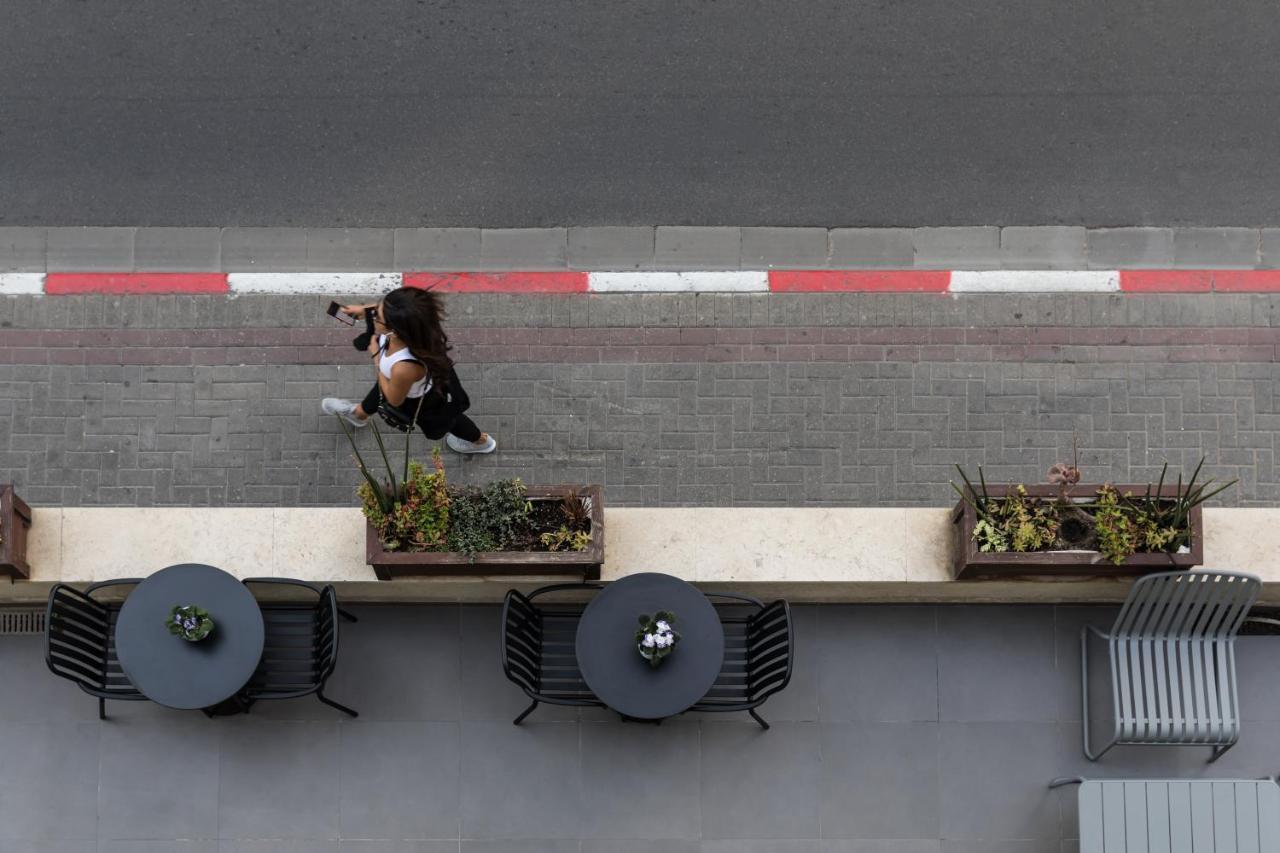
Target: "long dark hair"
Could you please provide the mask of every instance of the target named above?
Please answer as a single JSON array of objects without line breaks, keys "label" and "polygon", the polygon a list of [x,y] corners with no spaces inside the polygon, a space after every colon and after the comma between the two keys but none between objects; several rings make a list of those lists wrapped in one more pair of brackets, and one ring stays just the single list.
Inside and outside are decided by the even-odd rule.
[{"label": "long dark hair", "polygon": [[382,322],[404,342],[415,357],[423,362],[433,387],[439,389],[449,384],[453,361],[448,353],[451,348],[441,322],[446,318],[442,299],[435,293],[420,288],[402,287],[387,294],[382,301]]}]

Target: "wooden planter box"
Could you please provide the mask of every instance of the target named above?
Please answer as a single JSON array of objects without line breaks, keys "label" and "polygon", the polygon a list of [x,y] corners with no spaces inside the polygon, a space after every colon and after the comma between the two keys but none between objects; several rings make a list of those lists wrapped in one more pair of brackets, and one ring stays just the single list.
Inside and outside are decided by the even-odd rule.
[{"label": "wooden planter box", "polygon": [[527,497],[531,502],[558,501],[571,494],[582,494],[591,501],[591,544],[585,551],[553,552],[506,551],[476,553],[473,557],[457,552],[413,552],[385,551],[374,527],[367,525],[366,540],[366,560],[380,580],[411,576],[488,575],[569,575],[588,580],[598,579],[604,556],[604,519],[601,486],[562,486],[528,486]]},{"label": "wooden planter box", "polygon": [[32,519],[31,510],[15,493],[12,485],[0,486],[0,574],[6,574],[13,578],[29,578],[30,568],[26,560],[27,548],[27,532],[31,525]]},{"label": "wooden planter box", "polygon": [[[1201,506],[1193,507],[1189,517],[1192,535],[1189,554],[1154,553],[1133,554],[1118,566],[1096,551],[980,552],[972,536],[977,520],[974,508],[961,499],[952,512],[954,542],[953,579],[1023,576],[1126,576],[1194,567],[1203,563],[1203,523]],[[1028,495],[1034,497],[1051,497],[1057,494],[1058,486],[1047,484],[1024,486]],[[1072,487],[1072,495],[1079,497],[1094,496],[1101,485],[1080,484]],[[1114,485],[1120,494],[1146,495],[1148,485]],[[987,495],[993,498],[1003,497],[1017,486],[988,486]],[[1158,494],[1169,499],[1178,495],[1178,486],[1165,485]]]}]

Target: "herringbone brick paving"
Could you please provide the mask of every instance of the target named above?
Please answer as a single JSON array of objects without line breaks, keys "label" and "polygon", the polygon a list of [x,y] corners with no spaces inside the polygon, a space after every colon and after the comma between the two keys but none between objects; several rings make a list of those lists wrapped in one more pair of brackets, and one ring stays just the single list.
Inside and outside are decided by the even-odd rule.
[{"label": "herringbone brick paving", "polygon": [[[777,312],[764,297],[679,297],[453,298],[461,373],[475,403],[473,415],[502,442],[498,455],[467,460],[445,453],[451,478],[464,482],[518,474],[528,482],[603,482],[612,505],[938,505],[950,502],[954,463],[984,466],[991,478],[1039,481],[1078,436],[1086,477],[1119,481],[1152,479],[1164,461],[1188,471],[1204,453],[1213,476],[1241,478],[1224,501],[1242,505],[1280,504],[1276,466],[1276,359],[1151,361],[1151,347],[1189,340],[1270,338],[1280,314],[1272,297],[1065,297],[1028,299],[808,297]],[[0,481],[14,481],[32,503],[74,505],[350,505],[357,476],[340,428],[317,410],[323,395],[360,396],[370,380],[370,367],[343,343],[350,331],[333,328],[332,364],[137,364],[152,338],[116,344],[116,364],[0,363]],[[643,347],[626,347],[649,329],[678,326],[782,330],[820,327],[918,335],[922,326],[946,334],[995,335],[1022,324],[1030,342],[1046,321],[1055,328],[1117,335],[1106,360],[1076,361],[1071,349],[1042,345],[1005,360],[968,360],[962,347],[883,347],[875,360],[677,360],[645,362]],[[238,329],[243,343],[281,344],[281,327],[324,328],[313,298],[59,297],[0,301],[0,336],[40,329],[33,351],[53,345],[60,329],[155,329],[176,343],[188,328]],[[517,351],[479,364],[468,355],[470,329],[518,326],[553,329],[611,327],[612,348],[635,353],[612,363],[525,362]],[[1210,344],[1192,342],[1182,350],[1210,352]]]}]

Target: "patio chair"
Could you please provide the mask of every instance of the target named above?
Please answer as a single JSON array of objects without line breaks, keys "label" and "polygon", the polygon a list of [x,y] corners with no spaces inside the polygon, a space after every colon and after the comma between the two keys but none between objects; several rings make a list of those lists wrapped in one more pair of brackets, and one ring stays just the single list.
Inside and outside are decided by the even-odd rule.
[{"label": "patio chair", "polygon": [[97,600],[92,593],[106,587],[139,584],[141,579],[132,578],[111,580],[92,584],[82,592],[66,584],[56,584],[50,591],[46,612],[45,657],[47,665],[54,674],[74,682],[85,692],[98,698],[99,718],[105,721],[105,699],[138,701],[147,699],[130,681],[121,668],[115,652],[115,625],[121,603]]},{"label": "patio chair", "polygon": [[725,634],[725,655],[721,671],[714,685],[704,698],[689,710],[705,712],[727,712],[746,711],[766,730],[770,727],[756,709],[768,698],[786,687],[792,675],[794,640],[794,630],[788,603],[780,599],[766,606],[757,598],[729,593],[707,593],[708,597],[729,599],[747,605],[747,613],[737,604],[721,610],[721,620]]},{"label": "patio chair", "polygon": [[316,602],[260,601],[265,627],[264,651],[259,666],[239,696],[246,700],[275,700],[297,698],[313,694],[323,703],[353,717],[359,713],[328,698],[322,691],[335,668],[338,650],[338,617],[357,622],[356,617],[339,607],[333,585],[320,587],[304,581],[284,578],[250,578],[243,581],[246,585],[266,584],[304,589],[316,595]]},{"label": "patio chair", "polygon": [[1052,781],[1050,788],[1078,782],[1079,853],[1172,853],[1176,851],[1212,851],[1216,853],[1255,853],[1280,849],[1280,787],[1271,779],[1126,780],[1122,779],[1092,780],[1081,778],[1062,778]]},{"label": "patio chair", "polygon": [[[1150,574],[1136,580],[1113,626],[1106,633],[1090,625],[1081,631],[1081,658],[1084,755],[1095,761],[1115,745],[1212,745],[1212,762],[1238,741],[1240,727],[1234,653],[1235,636],[1260,590],[1260,580],[1252,575],[1226,572],[1192,571]],[[1104,640],[1110,662],[1110,712],[1114,725],[1110,740],[1095,752],[1090,733],[1091,711],[1107,712],[1107,701],[1091,709],[1089,682],[1090,639]]]},{"label": "patio chair", "polygon": [[534,600],[549,593],[570,590],[600,590],[601,584],[583,583],[551,585],[532,591],[527,596],[513,589],[506,594],[502,613],[501,634],[501,662],[504,675],[519,687],[533,702],[512,721],[518,726],[540,703],[584,707],[603,707],[603,703],[594,695],[583,679],[578,666],[575,646],[577,626],[584,608],[570,605],[537,605]]}]

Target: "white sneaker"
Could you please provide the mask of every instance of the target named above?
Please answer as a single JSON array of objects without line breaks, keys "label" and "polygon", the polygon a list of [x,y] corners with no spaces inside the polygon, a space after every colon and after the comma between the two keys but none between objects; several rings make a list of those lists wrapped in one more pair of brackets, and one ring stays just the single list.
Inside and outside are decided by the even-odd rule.
[{"label": "white sneaker", "polygon": [[451,450],[463,454],[485,454],[493,452],[496,448],[496,441],[490,434],[484,443],[475,444],[460,438],[448,432],[445,437],[446,444]]},{"label": "white sneaker", "polygon": [[362,420],[354,415],[357,404],[351,401],[339,398],[324,398],[321,405],[322,411],[327,414],[336,415],[356,427],[366,427],[368,422],[367,418]]}]

